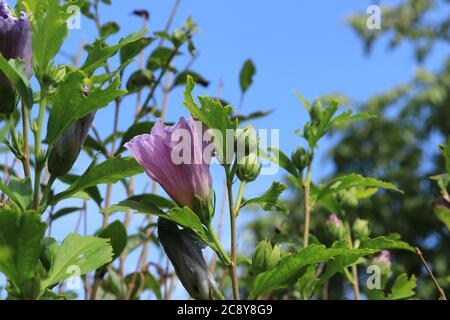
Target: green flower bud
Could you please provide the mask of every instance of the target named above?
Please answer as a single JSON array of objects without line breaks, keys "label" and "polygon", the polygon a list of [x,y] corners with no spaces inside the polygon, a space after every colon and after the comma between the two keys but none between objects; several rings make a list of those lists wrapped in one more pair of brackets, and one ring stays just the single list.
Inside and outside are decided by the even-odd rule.
[{"label": "green flower bud", "polygon": [[257,152],[258,144],[259,143],[257,134],[255,130],[252,126],[248,126],[242,129],[237,129],[235,135],[236,139],[235,140],[235,148],[238,161],[242,159],[252,153]]},{"label": "green flower bud", "polygon": [[352,227],[352,230],[354,234],[357,239],[362,239],[367,237],[370,236],[370,231],[369,224],[368,220],[360,219],[359,218],[355,220]]},{"label": "green flower bud", "polygon": [[311,121],[313,125],[313,126],[317,126],[320,122],[322,116],[323,110],[323,108],[321,103],[319,100],[315,100],[317,101],[314,101],[311,107],[310,113]]},{"label": "green flower bud", "polygon": [[389,277],[391,274],[391,263],[392,265],[390,252],[386,250],[382,250],[380,254],[373,258],[372,263],[379,266],[381,271],[381,274]]},{"label": "green flower bud", "polygon": [[326,222],[326,226],[329,233],[335,240],[339,240],[344,238],[346,232],[345,227],[340,219],[335,214],[331,214],[328,218]]},{"label": "green flower bud", "polygon": [[298,147],[292,154],[292,161],[295,166],[300,172],[304,170],[310,163],[309,155],[307,151],[302,147]]},{"label": "green flower bud", "polygon": [[250,182],[254,181],[259,175],[262,167],[260,163],[259,162],[258,157],[256,153],[252,153],[242,159],[238,164],[237,175],[238,177],[241,181]]},{"label": "green flower bud", "polygon": [[[273,267],[275,262],[277,253],[272,257],[273,252],[272,245],[267,241],[261,241],[254,250],[252,258],[252,266],[255,273],[256,274],[267,271],[269,269],[269,265]],[[279,257],[276,262],[278,264]],[[278,252],[278,257],[280,254]]]},{"label": "green flower bud", "polygon": [[275,245],[272,250],[271,254],[269,256],[267,264],[267,270],[270,270],[277,266],[279,261],[281,258],[281,248],[279,245]]},{"label": "green flower bud", "polygon": [[197,195],[194,195],[193,203],[194,209],[194,211],[204,225],[209,225],[214,215],[214,208],[210,199],[212,197],[205,198],[205,199]]}]

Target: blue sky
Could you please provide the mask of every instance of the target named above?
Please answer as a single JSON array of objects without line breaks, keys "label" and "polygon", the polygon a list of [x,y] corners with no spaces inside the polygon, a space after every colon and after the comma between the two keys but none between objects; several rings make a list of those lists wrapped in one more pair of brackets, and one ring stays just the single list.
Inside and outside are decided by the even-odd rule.
[{"label": "blue sky", "polygon": [[[191,15],[201,30],[193,40],[200,54],[192,68],[211,81],[208,89],[197,88],[196,94],[216,96],[218,83],[223,82],[222,97],[237,107],[240,96],[238,76],[241,66],[246,59],[252,59],[258,69],[253,84],[246,96],[242,113],[248,113],[262,109],[275,109],[270,117],[254,122],[256,128],[280,129],[280,146],[288,155],[300,143],[300,139],[294,134],[294,130],[302,127],[307,118],[304,109],[294,94],[294,89],[310,100],[337,91],[360,101],[412,78],[416,67],[412,52],[407,44],[394,51],[387,49],[382,39],[370,56],[364,55],[362,43],[345,23],[345,18],[352,12],[364,12],[373,1],[357,0],[335,1],[320,0],[312,1],[286,0],[281,1],[255,0],[234,0],[220,1],[198,0],[182,0],[173,27],[179,27]],[[121,33],[110,38],[111,43],[141,27],[141,21],[130,13],[136,9],[146,9],[151,12],[150,33],[163,29],[175,0],[134,1],[112,0],[113,6],[101,6],[101,22],[116,21],[121,25]],[[83,17],[80,30],[71,30],[64,46],[65,53],[73,54],[78,51],[81,42],[91,43],[97,35],[92,22]],[[331,139],[320,145],[319,160],[314,168],[313,178],[320,179],[332,171],[332,166],[326,159],[326,150],[333,144]],[[169,100],[168,120],[175,121],[187,113],[182,104],[182,89],[174,91]],[[111,130],[113,119],[113,105],[97,113],[96,125],[104,138]],[[120,118],[120,128],[125,130],[130,123],[135,109],[135,97],[124,100]],[[247,197],[258,195],[268,188],[274,179],[283,179],[282,171],[275,177],[263,177],[256,183],[250,184]],[[73,216],[54,225],[54,236],[61,240],[72,230],[77,217]],[[88,230],[91,234],[99,227],[100,217],[95,206],[90,206]],[[222,192],[223,177],[217,168],[212,168],[219,205]],[[447,53],[439,51],[433,53],[428,61],[431,68],[438,66]],[[76,165],[74,172],[82,173],[89,163],[84,155]],[[114,190],[113,203],[122,200],[125,196],[119,187]],[[182,68],[188,61],[189,57],[181,57],[175,63]],[[241,228],[255,213],[249,213],[242,216]],[[138,179],[137,189],[142,187],[148,179],[144,175]],[[56,60],[61,63],[70,63],[63,55]],[[380,1],[385,4],[393,4],[399,1]],[[129,267],[133,269],[135,262],[132,258]],[[136,64],[132,64],[130,71],[136,70]]]}]

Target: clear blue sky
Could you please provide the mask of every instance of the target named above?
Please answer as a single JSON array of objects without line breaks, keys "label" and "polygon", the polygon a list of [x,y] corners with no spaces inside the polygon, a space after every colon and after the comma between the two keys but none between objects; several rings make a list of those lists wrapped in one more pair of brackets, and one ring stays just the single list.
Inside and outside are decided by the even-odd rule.
[{"label": "clear blue sky", "polygon": [[[292,132],[307,120],[305,111],[293,93],[295,89],[311,100],[323,94],[337,92],[345,94],[359,101],[363,101],[372,95],[413,78],[415,68],[413,54],[408,45],[402,45],[397,51],[389,51],[382,40],[370,56],[364,56],[362,44],[345,22],[345,18],[352,12],[366,12],[366,7],[376,1],[358,0],[334,1],[321,0],[313,1],[285,0],[281,1],[255,0],[233,0],[221,1],[199,0],[182,0],[173,26],[178,27],[191,15],[201,30],[193,39],[200,54],[192,68],[211,81],[210,87],[205,90],[198,88],[195,93],[216,96],[219,80],[223,81],[222,97],[237,107],[240,95],[238,77],[241,66],[246,59],[251,58],[257,66],[257,72],[254,82],[245,99],[243,114],[262,109],[276,109],[272,116],[253,123],[257,128],[280,129],[281,148],[289,155],[301,140]],[[158,31],[163,29],[175,0],[132,1],[112,0],[113,6],[101,6],[101,21],[117,21],[121,27],[119,35],[111,38],[111,42],[140,28],[141,20],[129,13],[136,9],[147,9],[151,13],[150,32]],[[81,30],[71,30],[64,48],[65,52],[73,54],[79,50],[80,42],[91,43],[97,35],[92,22],[83,17]],[[187,113],[182,104],[182,89],[175,91],[169,100],[168,120],[174,121]],[[111,129],[113,120],[113,106],[97,113],[96,123],[104,138]],[[330,172],[332,168],[323,155],[332,144],[329,140],[321,145],[320,161],[316,163],[314,178],[319,179]],[[124,130],[130,123],[135,107],[135,97],[124,100],[119,126]],[[72,229],[77,217],[73,216],[54,225],[54,236],[61,240]],[[269,187],[274,177],[263,177],[260,181],[249,186],[248,197],[260,194]],[[90,206],[89,219],[89,233],[94,232],[99,226],[100,217],[95,206]],[[223,177],[217,169],[212,168],[219,205],[222,192]],[[437,67],[444,56],[444,52],[434,52],[429,60],[430,67]],[[75,172],[82,173],[88,164],[85,157],[76,164]],[[118,202],[126,196],[118,189],[114,194],[113,202]],[[177,65],[183,67],[189,59],[181,56]],[[147,178],[143,176],[138,179],[138,188],[145,184]],[[241,226],[252,217],[253,212],[244,216]],[[70,63],[65,57],[59,56],[58,61],[62,63]],[[385,4],[393,4],[399,1],[380,1]],[[135,260],[131,259],[129,268],[134,268]],[[284,174],[280,171],[276,179],[282,179]]]}]

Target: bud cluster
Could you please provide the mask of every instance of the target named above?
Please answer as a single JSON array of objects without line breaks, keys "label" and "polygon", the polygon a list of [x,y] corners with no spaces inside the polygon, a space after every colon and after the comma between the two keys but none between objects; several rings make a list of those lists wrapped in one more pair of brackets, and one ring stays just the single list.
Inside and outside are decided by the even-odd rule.
[{"label": "bud cluster", "polygon": [[278,263],[281,257],[281,247],[278,245],[272,247],[271,243],[267,241],[261,241],[254,250],[252,258],[252,266],[255,273],[256,274],[270,270],[275,267]]}]

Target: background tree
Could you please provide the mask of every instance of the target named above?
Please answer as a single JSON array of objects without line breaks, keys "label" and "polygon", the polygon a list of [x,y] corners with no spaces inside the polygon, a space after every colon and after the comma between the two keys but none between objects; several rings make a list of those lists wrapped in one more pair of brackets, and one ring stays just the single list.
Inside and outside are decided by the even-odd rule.
[{"label": "background tree", "polygon": [[[406,0],[394,7],[382,7],[382,30],[370,30],[366,27],[367,15],[363,13],[351,15],[347,21],[363,42],[365,51],[369,54],[379,38],[387,39],[390,48],[394,49],[404,42],[413,47],[418,69],[414,79],[373,97],[362,103],[347,103],[357,110],[380,115],[376,120],[359,122],[343,132],[336,133],[340,138],[330,153],[334,166],[334,175],[355,172],[393,182],[405,192],[402,196],[381,192],[369,200],[361,202],[352,214],[370,221],[373,235],[388,234],[394,232],[401,234],[404,241],[420,247],[444,289],[449,288],[450,283],[447,271],[450,264],[450,239],[448,231],[433,213],[432,203],[439,191],[435,183],[429,180],[430,176],[444,172],[444,162],[436,145],[444,142],[450,133],[450,59],[446,57],[437,70],[426,70],[422,67],[437,46],[448,46],[450,38],[449,32],[450,16],[445,14],[449,8],[449,1],[417,0]],[[291,213],[287,218],[269,217],[252,224],[258,239],[267,238],[269,234],[275,234],[278,242],[295,244],[301,241],[301,231],[304,223],[303,197],[300,193],[292,199],[290,205]],[[416,256],[403,252],[395,252],[393,258],[396,266],[402,265],[405,271],[416,274],[418,278],[417,298],[437,299],[438,293]],[[343,278],[335,277],[322,295],[329,298],[340,299],[346,293]],[[325,216],[320,214],[313,220],[312,231],[320,239],[326,239]]]}]

